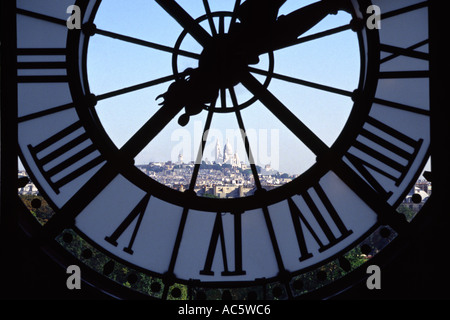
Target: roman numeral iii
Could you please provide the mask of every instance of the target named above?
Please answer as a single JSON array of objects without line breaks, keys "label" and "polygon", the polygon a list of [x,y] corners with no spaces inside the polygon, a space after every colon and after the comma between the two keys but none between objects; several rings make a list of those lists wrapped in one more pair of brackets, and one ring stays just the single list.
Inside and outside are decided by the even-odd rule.
[{"label": "roman numeral iii", "polygon": [[43,83],[64,82],[68,81],[67,77],[66,48],[28,48],[26,49],[18,49],[18,61],[17,65],[18,73],[18,83]]}]

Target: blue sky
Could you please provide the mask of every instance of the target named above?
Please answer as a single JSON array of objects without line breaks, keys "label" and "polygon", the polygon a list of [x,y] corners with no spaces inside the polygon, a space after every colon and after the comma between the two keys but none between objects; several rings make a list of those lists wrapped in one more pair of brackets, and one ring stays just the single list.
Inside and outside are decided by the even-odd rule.
[{"label": "blue sky", "polygon": [[[274,52],[275,73],[351,91],[356,89],[359,78],[359,49],[356,34],[352,31],[347,31]],[[97,95],[167,76],[172,74],[172,54],[100,35],[96,35],[90,40],[88,56],[88,72],[91,91]],[[257,102],[242,111],[243,122],[248,132],[253,153],[257,164],[264,165],[270,162],[275,169],[290,173],[302,173],[315,161],[315,156],[261,104]],[[173,47],[183,29],[156,2],[143,0],[128,1],[118,0],[106,0],[101,3],[95,22],[97,28],[159,44]],[[303,122],[307,125],[328,145],[332,144],[345,124],[352,106],[351,100],[347,97],[272,78],[268,89]],[[116,145],[120,148],[159,107],[155,98],[166,90],[171,82],[100,101],[96,109],[104,127]],[[175,118],[136,158],[136,164],[158,161],[172,160],[181,150],[186,161],[195,160],[207,112],[194,116],[186,127],[180,127]],[[235,113],[217,114],[213,116],[211,129],[204,156],[213,160],[212,151],[218,138],[223,147],[227,137],[242,160],[248,161],[239,135],[231,135],[239,129]],[[314,33],[348,24],[351,16],[341,11],[338,15],[330,15],[305,35]],[[179,1],[193,18],[205,15],[205,9],[201,0]],[[233,11],[234,0],[210,0],[211,11]],[[280,14],[286,14],[313,1],[288,0],[281,9]],[[199,54],[202,49],[189,35],[181,43],[181,49]],[[188,67],[197,67],[198,60],[181,56],[177,61],[179,72]],[[239,101],[245,101],[252,95],[239,84],[235,89]],[[268,55],[264,55],[256,68],[267,70]],[[209,26],[205,20],[203,26],[210,33]],[[254,74],[261,82],[265,77]]]}]

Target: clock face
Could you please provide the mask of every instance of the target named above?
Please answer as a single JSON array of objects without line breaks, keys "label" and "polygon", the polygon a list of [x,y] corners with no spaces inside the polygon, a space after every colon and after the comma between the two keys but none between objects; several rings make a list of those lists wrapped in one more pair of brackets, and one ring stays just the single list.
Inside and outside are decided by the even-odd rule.
[{"label": "clock face", "polygon": [[[277,287],[273,297],[301,297],[306,275],[337,260],[347,273],[346,257],[366,239],[381,234],[386,238],[406,232],[409,223],[396,210],[422,171],[430,154],[429,113],[428,1],[396,1],[280,1],[263,5],[257,1],[145,1],[120,5],[112,1],[28,1],[17,1],[17,69],[19,145],[21,159],[31,177],[56,213],[42,228],[41,234],[64,243],[75,235],[101,254],[149,277],[159,287],[146,293],[156,298],[169,298],[174,289],[201,292],[231,288]],[[261,148],[270,144],[252,139],[253,127],[275,131],[279,140],[270,146],[272,155],[276,154],[277,173],[262,173]],[[66,22],[71,4],[80,7],[81,29],[69,29]],[[220,128],[230,128],[235,149],[223,140],[218,148]],[[174,146],[174,134],[187,133],[189,143]],[[272,182],[283,170],[291,171],[286,181]],[[218,182],[225,171],[234,183]],[[173,183],[175,172],[185,174],[179,183]],[[228,188],[235,193],[227,198],[219,191]],[[157,174],[148,169],[164,161]],[[376,7],[383,13],[375,21]],[[178,154],[190,157],[185,164]],[[215,162],[207,160],[215,151]]]}]

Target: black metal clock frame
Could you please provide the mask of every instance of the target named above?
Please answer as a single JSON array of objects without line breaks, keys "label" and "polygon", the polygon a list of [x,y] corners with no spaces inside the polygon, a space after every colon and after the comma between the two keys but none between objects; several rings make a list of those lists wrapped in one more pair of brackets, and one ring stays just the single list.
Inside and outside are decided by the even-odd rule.
[{"label": "black metal clock frame", "polygon": [[[2,245],[2,260],[11,261],[17,261],[9,264],[2,263],[1,271],[7,274],[18,274],[14,269],[21,260],[20,255],[20,248],[16,245],[21,242],[29,243],[26,239],[34,230],[33,222],[25,212],[25,208],[17,198],[17,116],[17,98],[15,66],[17,62],[15,52],[15,6],[11,0],[2,4],[2,64],[1,137],[1,197],[0,226]],[[438,253],[441,245],[445,245],[445,234],[449,219],[437,209],[448,188],[445,184],[448,180],[448,170],[444,160],[448,154],[445,149],[435,143],[443,137],[448,137],[448,127],[445,120],[445,109],[439,107],[443,100],[442,82],[437,80],[443,71],[440,67],[444,60],[436,54],[442,45],[438,36],[438,27],[433,24],[434,19],[443,11],[436,2],[430,1],[430,20],[431,90],[432,94],[431,99],[432,143],[432,161],[433,173],[437,172],[440,174],[433,174],[433,196],[423,209],[423,213],[413,220],[410,233],[424,234],[429,235],[429,228],[437,228],[430,231],[439,230],[435,235],[439,242],[432,242],[431,252]],[[122,298],[142,297],[132,291],[97,276],[95,272],[83,269],[84,280],[112,296]],[[321,298],[333,296],[341,289],[355,287],[354,291],[358,293],[362,290],[357,281],[366,278],[360,269],[334,284],[307,296],[307,298]],[[403,261],[399,261],[394,257],[405,257],[400,254],[402,248],[408,249],[409,238],[405,236],[405,240],[399,239],[381,254],[372,260],[389,268],[389,260],[401,265]],[[58,264],[65,266],[76,262],[72,256],[50,241],[41,238],[43,242],[34,247],[38,251],[42,249],[56,260]],[[11,277],[6,280],[5,288],[9,289],[13,296],[20,297],[21,292],[17,285],[18,277]],[[350,289],[340,295],[345,298],[352,289]],[[432,238],[425,236],[425,242]],[[441,286],[449,282],[442,281]]]}]

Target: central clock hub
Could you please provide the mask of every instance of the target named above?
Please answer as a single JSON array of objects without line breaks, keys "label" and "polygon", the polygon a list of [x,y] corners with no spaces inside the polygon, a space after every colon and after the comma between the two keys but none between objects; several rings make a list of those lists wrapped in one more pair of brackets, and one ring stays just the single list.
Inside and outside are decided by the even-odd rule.
[{"label": "central clock hub", "polygon": [[246,60],[243,53],[239,49],[233,42],[232,38],[227,34],[222,34],[214,37],[211,43],[203,49],[199,62],[199,67],[207,72],[209,79],[220,88],[228,88],[237,85],[240,81],[240,73],[245,70],[247,66],[245,62]]}]

